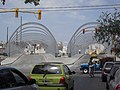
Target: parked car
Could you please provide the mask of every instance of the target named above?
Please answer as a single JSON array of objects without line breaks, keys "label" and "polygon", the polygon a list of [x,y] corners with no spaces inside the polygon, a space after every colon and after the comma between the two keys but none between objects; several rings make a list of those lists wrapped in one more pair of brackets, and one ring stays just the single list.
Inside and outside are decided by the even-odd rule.
[{"label": "parked car", "polygon": [[30,73],[30,78],[36,79],[37,83],[40,87],[41,90],[73,90],[74,88],[74,83],[73,74],[75,74],[74,70],[72,73],[71,71],[68,67],[68,66],[62,63],[56,62],[43,62],[34,66]]},{"label": "parked car", "polygon": [[114,75],[110,78],[110,80],[108,84],[109,88],[108,90],[120,90],[120,66],[116,71]]},{"label": "parked car", "polygon": [[[110,89],[111,86],[110,85],[111,85],[111,79],[112,81],[115,79],[115,75],[117,70],[120,68],[120,65],[118,64],[112,66],[112,68],[111,68],[110,73],[107,75],[105,83],[106,82],[106,88],[107,90],[117,90],[117,89]],[[118,90],[119,90],[119,89]]]},{"label": "parked car", "polygon": [[29,80],[25,75],[16,69],[12,67],[4,66],[0,66],[0,90],[40,90],[38,86],[34,83],[36,83],[36,80],[34,79]]},{"label": "parked car", "polygon": [[116,61],[115,56],[101,56],[99,57],[100,63],[100,68],[104,68],[103,67],[105,63],[106,62],[110,61],[109,62],[111,61],[112,62]]},{"label": "parked car", "polygon": [[[89,71],[89,64],[87,63],[82,63],[80,66],[80,70],[85,74],[87,74]],[[95,71],[99,71],[100,70],[100,66],[99,61],[97,58],[93,58],[97,60],[95,61],[96,63],[94,65]]]},{"label": "parked car", "polygon": [[107,78],[107,76],[110,72],[111,69],[113,65],[120,65],[120,61],[113,61],[115,62],[112,61],[108,62],[110,61],[106,62],[105,63],[102,69],[101,76],[102,82],[105,82]]}]

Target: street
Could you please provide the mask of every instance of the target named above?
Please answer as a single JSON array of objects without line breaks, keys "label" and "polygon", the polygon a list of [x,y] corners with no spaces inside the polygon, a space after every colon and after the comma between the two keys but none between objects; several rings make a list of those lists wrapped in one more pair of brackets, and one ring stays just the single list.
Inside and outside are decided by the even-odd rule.
[{"label": "street", "polygon": [[94,78],[91,78],[87,75],[89,74],[84,74],[80,75],[76,75],[75,77],[74,90],[105,90],[105,83],[101,82],[100,75],[101,74],[96,74]]}]

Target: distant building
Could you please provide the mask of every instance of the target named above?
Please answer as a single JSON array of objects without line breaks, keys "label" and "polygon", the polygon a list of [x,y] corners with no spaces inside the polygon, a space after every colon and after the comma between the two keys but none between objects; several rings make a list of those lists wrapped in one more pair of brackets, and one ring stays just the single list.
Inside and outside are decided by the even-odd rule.
[{"label": "distant building", "polygon": [[64,42],[59,42],[58,45],[59,53],[62,57],[63,56],[67,54],[67,43],[66,42],[62,43]]},{"label": "distant building", "polygon": [[1,40],[0,45],[0,54],[3,54],[5,50],[5,42],[4,44]]},{"label": "distant building", "polygon": [[97,53],[95,54],[99,54],[102,53],[105,49],[105,47],[101,44],[96,43],[94,44],[89,45],[85,53],[87,54],[91,54],[90,55],[95,52]]}]

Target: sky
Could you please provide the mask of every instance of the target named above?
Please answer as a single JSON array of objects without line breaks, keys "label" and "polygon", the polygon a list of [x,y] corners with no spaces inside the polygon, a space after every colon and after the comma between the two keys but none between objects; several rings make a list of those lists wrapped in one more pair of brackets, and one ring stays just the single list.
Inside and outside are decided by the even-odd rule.
[{"label": "sky", "polygon": [[[31,14],[19,13],[19,17],[17,18],[15,18],[15,15],[12,11],[12,13],[0,13],[0,41],[6,41],[7,29],[8,26],[9,37],[11,36],[14,31],[15,31],[18,26],[20,26],[20,18],[22,15],[23,21],[23,23],[30,22],[37,22],[42,24],[46,26],[50,31],[53,35],[57,41],[58,42],[60,41],[65,42],[69,42],[72,36],[79,27],[84,24],[90,22],[94,22],[98,19],[102,12],[108,11],[111,12],[114,10],[110,10],[109,9],[105,10],[83,10],[65,11],[42,11],[42,15],[41,20],[39,20],[37,19],[37,15]],[[97,5],[107,5],[116,4],[120,4],[120,0],[41,0],[39,6],[35,6],[32,4],[24,4],[24,0],[6,0],[6,4],[4,5],[3,6],[0,2],[0,8],[26,8],[51,7],[63,7],[76,6],[80,6]]]}]

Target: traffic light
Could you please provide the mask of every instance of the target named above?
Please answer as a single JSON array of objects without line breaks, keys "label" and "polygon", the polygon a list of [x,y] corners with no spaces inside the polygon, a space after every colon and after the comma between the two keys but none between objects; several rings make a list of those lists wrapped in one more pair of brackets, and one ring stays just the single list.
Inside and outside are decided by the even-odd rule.
[{"label": "traffic light", "polygon": [[85,29],[83,29],[83,35],[85,33]]},{"label": "traffic light", "polygon": [[17,19],[18,16],[19,8],[16,8],[15,11],[15,16]]},{"label": "traffic light", "polygon": [[97,33],[99,29],[100,28],[95,28],[95,33]]},{"label": "traffic light", "polygon": [[41,10],[38,10],[38,20],[42,19],[41,18]]}]

